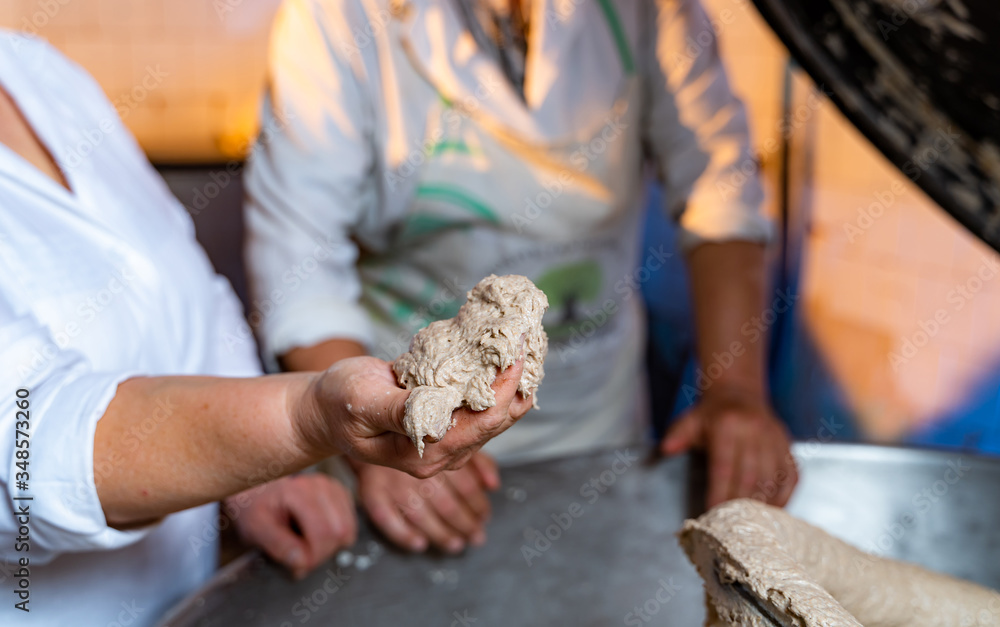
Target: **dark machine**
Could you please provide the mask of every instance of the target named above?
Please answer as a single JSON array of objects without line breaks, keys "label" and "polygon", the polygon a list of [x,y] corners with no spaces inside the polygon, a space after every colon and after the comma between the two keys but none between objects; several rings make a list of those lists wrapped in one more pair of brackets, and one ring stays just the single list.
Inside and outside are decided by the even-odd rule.
[{"label": "dark machine", "polygon": [[1000,251],[1000,68],[991,45],[1000,33],[1000,11],[989,0],[754,0],[755,4],[794,57],[859,130],[907,176],[959,222],[995,249]]}]

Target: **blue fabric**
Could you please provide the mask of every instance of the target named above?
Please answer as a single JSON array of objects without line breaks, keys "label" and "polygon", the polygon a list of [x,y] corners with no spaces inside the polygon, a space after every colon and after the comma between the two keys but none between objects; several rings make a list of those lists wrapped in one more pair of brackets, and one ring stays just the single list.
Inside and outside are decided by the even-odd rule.
[{"label": "blue fabric", "polygon": [[[648,183],[643,252],[660,245],[675,253],[664,267],[651,273],[650,279],[641,286],[648,311],[650,351],[649,357],[655,428],[659,432],[698,399],[691,393],[695,389],[697,362],[693,355],[694,333],[690,289],[685,264],[676,247],[677,227],[664,213],[663,189],[655,183]],[[769,374],[772,397],[777,412],[797,439],[852,440],[857,437],[857,430],[841,396],[797,321],[794,309],[772,328]],[[658,388],[659,379],[676,381],[679,389],[665,393]],[[798,285],[788,286],[795,293]]]},{"label": "blue fabric", "polygon": [[938,446],[965,449],[1000,456],[1000,369],[996,369],[991,377],[970,394],[967,402],[935,420],[925,427],[917,430],[904,440],[909,444],[924,446]]},{"label": "blue fabric", "polygon": [[[676,248],[677,227],[665,214],[662,189],[652,182],[648,187],[643,252],[660,245],[675,253],[665,266],[653,272],[642,288],[648,311],[650,351],[649,359],[654,413],[654,429],[659,432],[697,399],[686,390],[695,390],[697,363],[693,356],[693,322],[688,279],[683,259]],[[793,308],[771,328],[768,369],[772,400],[777,413],[785,422],[796,439],[808,441],[855,441],[863,438],[847,398],[839,388],[801,320],[797,309]],[[902,438],[903,443],[916,446],[959,448],[976,452],[1000,455],[1000,369],[1000,364],[969,396],[967,402]],[[790,277],[783,288],[794,294],[800,293],[798,259],[790,259]],[[791,250],[800,250],[801,235],[791,233]],[[665,380],[681,390],[662,390]]]}]

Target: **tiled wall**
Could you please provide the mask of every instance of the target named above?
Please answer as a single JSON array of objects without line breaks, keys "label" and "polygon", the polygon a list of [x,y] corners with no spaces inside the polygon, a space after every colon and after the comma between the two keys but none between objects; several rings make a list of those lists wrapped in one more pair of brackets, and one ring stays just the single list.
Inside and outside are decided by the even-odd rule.
[{"label": "tiled wall", "polygon": [[954,412],[978,393],[995,394],[1000,365],[1000,258],[943,212],[880,155],[831,107],[825,107],[815,119],[816,165],[811,174],[809,211],[811,219],[803,277],[806,320],[811,332],[866,432],[878,438],[895,439],[913,428]]},{"label": "tiled wall", "polygon": [[38,33],[90,71],[99,81],[112,101],[128,114],[122,116],[153,160],[162,162],[223,161],[242,154],[256,130],[257,107],[263,82],[268,29],[280,0],[3,0],[0,4],[0,26]]},{"label": "tiled wall", "polygon": [[[828,102],[816,100],[811,84],[798,78],[791,109],[800,116],[791,139],[795,150],[793,220],[802,245],[800,317],[803,340],[812,343],[847,412],[855,416],[863,434],[878,439],[895,440],[932,421],[954,418],[975,394],[994,394],[1000,367],[1000,276],[982,281],[974,297],[954,296],[955,287],[969,282],[995,256],[942,213],[921,192],[871,148]],[[154,161],[222,161],[241,154],[255,129],[257,104],[262,85],[268,26],[279,0],[4,0],[0,5],[0,25],[37,32],[93,72],[112,99],[126,104],[126,120]],[[747,0],[705,0],[719,31],[734,85],[749,107],[770,193],[769,211],[773,212],[781,154],[765,148],[781,138],[782,88],[787,60],[783,50]],[[940,309],[948,317],[924,343],[921,322],[927,328]],[[886,205],[875,219],[859,218],[858,210],[880,202]],[[905,360],[895,368],[889,358],[895,352]],[[847,224],[859,227],[861,234],[844,229]],[[923,344],[910,353],[908,342]],[[785,393],[798,393],[792,384]]]}]

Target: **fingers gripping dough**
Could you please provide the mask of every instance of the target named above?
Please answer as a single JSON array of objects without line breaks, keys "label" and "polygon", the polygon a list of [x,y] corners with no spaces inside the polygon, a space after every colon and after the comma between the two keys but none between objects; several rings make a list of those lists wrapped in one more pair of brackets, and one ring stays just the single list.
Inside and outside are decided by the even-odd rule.
[{"label": "fingers gripping dough", "polygon": [[911,627],[980,626],[1000,624],[1000,593],[927,570],[914,565],[870,555],[778,509],[745,498],[720,505],[696,520],[688,520],[679,535],[682,546],[706,583],[710,625],[773,625],[768,616],[781,625],[811,627]]},{"label": "fingers gripping dough", "polygon": [[498,276],[490,274],[467,293],[467,300],[454,318],[434,322],[414,335],[409,351],[394,361],[393,369],[400,384],[412,390],[405,407],[404,427],[422,456],[425,435],[432,441],[439,441],[453,424],[452,412],[462,406],[481,412],[497,403],[491,387],[497,374],[513,365],[521,355],[523,337],[524,366],[517,390],[526,396],[534,394],[544,375],[543,364],[549,342],[540,322],[548,306],[547,297],[528,278],[517,275]]}]

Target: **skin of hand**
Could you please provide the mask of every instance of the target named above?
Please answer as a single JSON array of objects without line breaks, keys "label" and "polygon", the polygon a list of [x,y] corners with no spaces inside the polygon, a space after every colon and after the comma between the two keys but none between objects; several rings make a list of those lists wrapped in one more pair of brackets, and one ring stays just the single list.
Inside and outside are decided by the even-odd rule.
[{"label": "skin of hand", "polygon": [[705,503],[710,507],[729,499],[743,496],[757,498],[775,505],[784,505],[788,500],[798,477],[787,431],[769,405],[764,375],[766,334],[745,333],[764,313],[765,260],[764,247],[753,242],[704,243],[690,252],[688,258],[695,318],[698,357],[701,364],[718,364],[722,366],[717,376],[710,378],[701,398],[695,406],[673,424],[660,444],[664,454],[677,454],[692,448],[705,449],[709,460],[708,490]]},{"label": "skin of hand", "polygon": [[[402,548],[418,552],[433,546],[445,552],[459,552],[469,545],[478,545],[485,541],[485,526],[490,514],[490,506],[486,491],[499,487],[499,477],[494,460],[483,453],[475,453],[466,465],[459,469],[445,471],[431,479],[418,479],[396,470],[347,458],[357,476],[360,501],[372,521],[389,539]],[[290,370],[321,370],[343,359],[364,354],[364,347],[352,340],[332,339],[313,346],[296,348],[282,356],[282,364]]]},{"label": "skin of hand", "polygon": [[374,524],[395,544],[410,551],[421,552],[431,546],[448,553],[460,553],[467,545],[480,546],[486,541],[485,526],[490,517],[491,509],[487,492],[499,489],[500,477],[495,461],[485,453],[477,452],[463,468],[444,472],[430,479],[417,479],[393,469],[356,462],[352,463],[357,475],[359,495],[363,507]]},{"label": "skin of hand", "polygon": [[[94,481],[108,524],[120,528],[150,523],[168,514],[225,498],[248,488],[300,470],[329,456],[342,453],[369,463],[385,464],[424,479],[444,470],[462,467],[485,442],[510,427],[531,408],[531,401],[516,393],[523,365],[521,361],[498,375],[493,387],[498,404],[480,413],[462,409],[455,413],[456,424],[440,442],[428,444],[421,459],[403,427],[404,405],[409,392],[398,387],[389,363],[369,356],[344,359],[322,373],[299,373],[250,378],[228,378],[189,376],[136,377],[122,382],[96,428],[94,443]],[[142,426],[150,416],[159,416],[154,437],[146,436]]]},{"label": "skin of hand", "polygon": [[[497,376],[492,386],[496,399],[496,406],[479,412],[461,408],[454,413],[455,424],[440,442],[427,444],[422,459],[401,424],[409,391],[399,388],[390,364],[374,357],[355,357],[339,361],[314,381],[312,393],[304,397],[313,401],[298,412],[310,418],[297,421],[303,427],[303,440],[316,443],[319,450],[328,450],[323,443],[336,441],[341,447],[340,452],[358,461],[383,465],[402,470],[418,478],[426,479],[442,471],[460,468],[488,441],[511,426],[532,407],[532,399],[521,395],[517,390],[523,367],[523,358]],[[324,407],[346,408],[348,419],[331,419],[323,414]]]},{"label": "skin of hand", "polygon": [[785,506],[798,480],[798,475],[794,459],[790,452],[790,441],[784,426],[773,414],[767,402],[760,398],[734,390],[707,392],[702,400],[679,418],[671,427],[661,443],[663,454],[674,455],[694,448],[707,450],[709,479],[706,506],[710,508],[727,500],[744,497],[755,498],[776,506]]},{"label": "skin of hand", "polygon": [[286,567],[295,579],[300,579],[331,557],[340,549],[355,543],[357,532],[357,518],[352,495],[342,484],[319,472],[286,477],[261,485],[228,498],[223,505],[243,543],[260,549],[276,562]]}]

